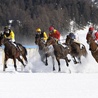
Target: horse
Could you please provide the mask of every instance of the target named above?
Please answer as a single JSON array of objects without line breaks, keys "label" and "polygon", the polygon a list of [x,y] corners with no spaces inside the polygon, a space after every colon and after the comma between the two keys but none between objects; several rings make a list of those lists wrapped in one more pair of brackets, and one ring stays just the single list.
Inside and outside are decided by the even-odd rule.
[{"label": "horse", "polygon": [[64,47],[60,44],[58,44],[56,40],[52,37],[50,37],[47,39],[46,46],[48,46],[53,45],[54,49],[54,54],[58,63],[58,67],[59,67],[58,71],[60,72],[61,71],[60,64],[60,59],[64,59],[68,68],[69,64],[68,64],[70,61],[67,56],[70,52],[69,48],[68,47]]},{"label": "horse", "polygon": [[35,39],[35,44],[37,44],[39,48],[39,52],[41,59],[41,60],[47,67],[48,63],[48,57],[51,57],[52,58],[53,68],[53,72],[55,69],[55,61],[54,50],[52,46],[47,47],[45,44],[44,40],[39,37],[41,36],[37,36]]},{"label": "horse", "polygon": [[[81,56],[84,56],[86,59],[88,53],[87,52],[85,45],[83,45],[82,43],[78,43],[71,39],[71,38],[67,35],[66,40],[65,40],[65,44],[68,45],[69,48],[70,48],[71,51],[70,54],[72,56],[74,64],[80,63],[81,64]],[[80,48],[80,44],[82,44],[82,47]],[[76,59],[77,58],[77,60]],[[77,61],[78,60],[78,61]]]},{"label": "horse", "polygon": [[92,34],[88,33],[87,36],[86,40],[87,38],[87,42],[89,45],[91,53],[97,63],[98,63],[98,46],[94,39],[93,40]]},{"label": "horse", "polygon": [[[9,41],[9,39],[5,38],[3,34],[1,34],[0,37],[0,46],[3,45],[4,45],[4,54],[5,52],[4,65],[3,70],[4,72],[7,67],[7,63],[6,63],[9,58],[12,59],[13,59],[14,63],[15,72],[16,71],[17,71],[16,60],[17,58],[19,62],[20,61],[23,65],[25,67],[26,66],[23,61],[20,57],[21,55],[23,57],[26,63],[28,62],[27,59],[26,54],[27,56],[27,52],[26,48],[19,43],[14,44],[13,42]],[[16,45],[16,46],[15,47],[15,45]],[[19,47],[16,47],[17,46]]]}]

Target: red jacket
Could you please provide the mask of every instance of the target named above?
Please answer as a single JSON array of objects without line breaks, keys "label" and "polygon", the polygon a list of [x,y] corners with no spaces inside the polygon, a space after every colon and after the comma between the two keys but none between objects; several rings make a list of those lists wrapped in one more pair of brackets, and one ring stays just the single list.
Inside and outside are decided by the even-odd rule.
[{"label": "red jacket", "polygon": [[51,33],[48,34],[50,35],[48,36],[53,37],[57,39],[60,40],[60,32],[58,30],[54,29],[55,30]]},{"label": "red jacket", "polygon": [[98,40],[98,32],[96,32],[95,35],[95,40]]}]

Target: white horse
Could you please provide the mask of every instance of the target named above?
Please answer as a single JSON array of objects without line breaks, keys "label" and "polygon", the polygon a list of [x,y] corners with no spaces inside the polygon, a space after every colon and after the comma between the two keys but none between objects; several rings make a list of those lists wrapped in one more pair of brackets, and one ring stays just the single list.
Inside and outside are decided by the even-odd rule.
[{"label": "white horse", "polygon": [[48,57],[51,57],[52,58],[53,68],[53,72],[55,69],[55,60],[54,49],[52,45],[48,46],[45,46],[45,42],[41,39],[40,38],[36,38],[35,41],[35,42],[39,47],[39,52],[41,59],[41,60],[47,67],[48,63]]}]

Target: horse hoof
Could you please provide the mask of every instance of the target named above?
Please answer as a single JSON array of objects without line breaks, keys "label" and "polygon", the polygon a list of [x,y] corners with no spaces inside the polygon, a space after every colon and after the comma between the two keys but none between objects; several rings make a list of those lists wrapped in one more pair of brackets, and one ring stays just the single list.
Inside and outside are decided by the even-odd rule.
[{"label": "horse hoof", "polygon": [[77,64],[77,62],[74,62],[74,64]]},{"label": "horse hoof", "polygon": [[17,71],[17,68],[15,68],[15,71]]},{"label": "horse hoof", "polygon": [[53,68],[53,71],[55,71],[55,68]]},{"label": "horse hoof", "polygon": [[45,65],[48,66],[47,62]]},{"label": "horse hoof", "polygon": [[69,65],[68,63],[67,68]]},{"label": "horse hoof", "polygon": [[62,71],[60,70],[59,68],[58,72]]},{"label": "horse hoof", "polygon": [[72,61],[70,60],[69,58],[68,62]]},{"label": "horse hoof", "polygon": [[74,64],[78,64],[80,62],[74,62]]}]

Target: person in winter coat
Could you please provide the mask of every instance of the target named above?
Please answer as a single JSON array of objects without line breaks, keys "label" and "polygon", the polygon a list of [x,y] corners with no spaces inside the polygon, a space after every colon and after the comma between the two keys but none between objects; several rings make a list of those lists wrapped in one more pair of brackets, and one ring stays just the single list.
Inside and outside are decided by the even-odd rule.
[{"label": "person in winter coat", "polygon": [[60,32],[57,30],[52,26],[49,27],[50,34],[49,32],[49,36],[55,38],[58,42],[60,40],[60,36],[61,36]]}]

